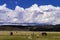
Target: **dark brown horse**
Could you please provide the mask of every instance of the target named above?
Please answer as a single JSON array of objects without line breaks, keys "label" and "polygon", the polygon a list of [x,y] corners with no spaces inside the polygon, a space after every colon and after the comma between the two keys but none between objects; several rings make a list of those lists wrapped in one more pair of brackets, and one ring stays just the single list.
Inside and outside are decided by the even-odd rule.
[{"label": "dark brown horse", "polygon": [[47,33],[46,32],[42,32],[42,36],[47,36]]},{"label": "dark brown horse", "polygon": [[10,32],[10,36],[14,35],[13,34],[13,32]]}]

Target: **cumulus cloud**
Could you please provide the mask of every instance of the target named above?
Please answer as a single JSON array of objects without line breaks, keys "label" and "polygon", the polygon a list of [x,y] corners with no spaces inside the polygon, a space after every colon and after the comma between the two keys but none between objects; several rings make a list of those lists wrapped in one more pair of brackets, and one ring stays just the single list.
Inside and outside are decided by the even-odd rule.
[{"label": "cumulus cloud", "polygon": [[43,5],[39,6],[36,4],[33,5],[28,8],[25,9],[19,6],[16,6],[15,10],[12,10],[6,7],[6,4],[2,5],[0,7],[0,23],[3,22],[4,24],[9,23],[36,23],[40,24],[43,23],[56,25],[54,24],[60,24],[60,7],[56,7],[52,5]]}]

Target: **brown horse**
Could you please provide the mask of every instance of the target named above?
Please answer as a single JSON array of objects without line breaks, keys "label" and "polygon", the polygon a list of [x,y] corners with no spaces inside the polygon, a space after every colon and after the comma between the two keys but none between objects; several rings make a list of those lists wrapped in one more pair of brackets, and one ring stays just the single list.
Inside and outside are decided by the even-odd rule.
[{"label": "brown horse", "polygon": [[46,32],[42,32],[42,36],[47,36],[47,33]]},{"label": "brown horse", "polygon": [[10,36],[14,35],[13,34],[13,32],[10,32]]}]

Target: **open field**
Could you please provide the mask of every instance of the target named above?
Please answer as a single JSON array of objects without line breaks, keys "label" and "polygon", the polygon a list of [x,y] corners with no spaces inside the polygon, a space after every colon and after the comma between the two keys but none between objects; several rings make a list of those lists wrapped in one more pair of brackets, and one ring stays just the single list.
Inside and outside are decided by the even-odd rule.
[{"label": "open field", "polygon": [[[47,36],[42,36],[41,33],[43,32],[38,32],[26,31],[0,31],[0,40],[60,40],[60,32],[46,32],[47,34]],[[13,32],[13,35],[11,36],[10,37],[10,32]]]}]

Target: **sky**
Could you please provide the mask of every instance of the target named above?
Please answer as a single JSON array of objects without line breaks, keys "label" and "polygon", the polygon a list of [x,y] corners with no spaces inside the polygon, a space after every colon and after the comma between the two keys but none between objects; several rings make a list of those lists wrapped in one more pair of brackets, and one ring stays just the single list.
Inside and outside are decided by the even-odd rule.
[{"label": "sky", "polygon": [[49,5],[60,6],[60,0],[0,0],[0,5],[4,5],[2,4],[6,3],[8,8],[13,9],[15,9],[16,5],[19,5],[20,7],[27,8],[34,4],[38,4],[39,6],[42,5]]},{"label": "sky", "polygon": [[0,25],[4,24],[2,25],[6,24],[7,25],[12,24],[10,25],[17,23],[21,23],[19,24],[26,23],[31,23],[44,24],[52,24],[53,25],[60,24],[60,0],[53,0],[55,1],[51,0],[0,0]]}]

